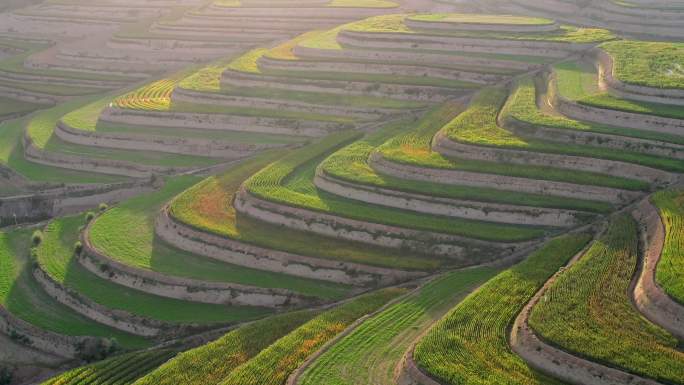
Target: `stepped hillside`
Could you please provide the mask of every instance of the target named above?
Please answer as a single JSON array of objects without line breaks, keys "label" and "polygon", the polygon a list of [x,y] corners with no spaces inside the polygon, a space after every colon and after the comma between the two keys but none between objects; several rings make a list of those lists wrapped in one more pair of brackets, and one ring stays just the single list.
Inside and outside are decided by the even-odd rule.
[{"label": "stepped hillside", "polygon": [[124,0],[52,0],[0,13],[0,340],[0,383],[83,384],[495,384],[682,384],[684,321],[680,233],[684,163],[684,82],[681,75],[682,43],[659,40],[678,36],[678,5],[655,1],[580,3],[561,1],[453,4],[448,1],[328,0],[158,0],[135,4]]}]

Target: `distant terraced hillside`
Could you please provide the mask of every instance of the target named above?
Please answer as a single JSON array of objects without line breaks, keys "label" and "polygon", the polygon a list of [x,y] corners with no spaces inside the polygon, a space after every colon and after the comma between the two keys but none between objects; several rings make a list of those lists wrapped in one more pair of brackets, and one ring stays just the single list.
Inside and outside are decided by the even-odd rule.
[{"label": "distant terraced hillside", "polygon": [[[85,6],[57,0],[12,16],[68,23],[67,10],[90,13],[90,23],[117,24],[116,31],[99,37],[99,48],[85,55],[79,73],[100,76],[116,61],[97,56],[109,49],[140,53],[141,61],[122,53],[122,73],[148,67],[146,79],[75,96],[0,127],[0,218],[5,229],[0,234],[0,330],[17,345],[42,356],[34,360],[47,371],[60,364],[70,368],[44,384],[326,384],[502,384],[624,383],[631,375],[646,384],[680,383],[682,315],[678,243],[684,140],[678,43],[621,40],[610,30],[566,24],[566,19],[487,14],[399,13],[411,5],[380,1],[278,1],[278,6],[258,0],[166,5],[161,16],[123,24],[118,18],[119,0],[105,0]],[[26,66],[16,65],[6,70],[25,77]],[[62,46],[51,53],[63,59],[68,55]],[[140,15],[159,9],[140,6]]]}]

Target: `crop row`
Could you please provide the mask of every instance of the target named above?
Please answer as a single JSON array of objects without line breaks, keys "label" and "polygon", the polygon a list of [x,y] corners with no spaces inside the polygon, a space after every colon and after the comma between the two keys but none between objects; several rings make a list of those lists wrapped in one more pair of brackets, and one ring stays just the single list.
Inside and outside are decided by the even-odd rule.
[{"label": "crop row", "polygon": [[370,293],[356,298],[340,305],[317,316],[277,341],[254,357],[236,368],[219,384],[222,385],[283,385],[290,374],[300,366],[307,358],[313,354],[326,343],[342,332],[356,320],[379,309],[389,301],[398,296],[405,293],[405,289],[389,288]]},{"label": "crop row", "polygon": [[112,103],[116,107],[129,109],[158,111],[165,111],[169,109],[171,104],[171,94],[178,81],[177,79],[162,79],[148,84],[133,91],[116,98]]},{"label": "crop row", "polygon": [[221,382],[236,368],[251,359],[274,342],[309,320],[317,314],[311,311],[301,311],[272,317],[247,324],[229,332],[220,338],[212,342],[179,354],[175,357],[135,382],[135,385],[215,385]]},{"label": "crop row", "polygon": [[90,365],[71,370],[45,381],[40,385],[129,385],[175,355],[176,351],[165,349],[154,349],[124,354]]},{"label": "crop row", "polygon": [[302,385],[364,384],[385,385],[393,384],[395,368],[412,342],[433,322],[471,289],[490,278],[496,273],[496,269],[484,267],[448,273],[428,283],[418,291],[364,322],[351,333],[339,341],[317,359],[303,374],[297,384]]},{"label": "crop row", "polygon": [[663,383],[684,384],[684,353],[678,349],[678,341],[664,330],[645,319],[633,306],[629,293],[631,280],[637,268],[639,248],[639,237],[636,223],[629,215],[623,214],[612,220],[606,231],[577,262],[559,276],[549,287],[531,313],[529,323],[542,339],[569,352],[639,375],[652,378]]},{"label": "crop row", "polygon": [[552,240],[521,263],[497,275],[460,303],[432,328],[428,334],[417,344],[414,353],[416,364],[425,372],[446,384],[454,384],[475,383],[484,385],[505,384],[531,385],[535,384],[556,385],[560,383],[530,368],[522,359],[512,352],[508,344],[508,328],[521,309],[544,283],[551,276],[588,242],[589,235],[567,235]]},{"label": "crop row", "polygon": [[670,190],[656,193],[652,198],[652,200],[659,210],[661,219],[665,228],[665,240],[660,261],[657,268],[656,277],[657,282],[669,295],[680,303],[684,303],[684,282],[683,278],[684,266],[684,233],[684,193],[680,190]]}]

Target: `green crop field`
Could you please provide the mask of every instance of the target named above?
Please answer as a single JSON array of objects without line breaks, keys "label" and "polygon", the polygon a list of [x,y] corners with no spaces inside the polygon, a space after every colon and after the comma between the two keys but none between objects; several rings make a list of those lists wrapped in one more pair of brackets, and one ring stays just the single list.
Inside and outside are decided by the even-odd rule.
[{"label": "green crop field", "polygon": [[108,159],[132,162],[143,165],[171,167],[197,167],[208,166],[218,163],[218,160],[205,157],[173,154],[166,154],[148,151],[141,151],[101,148],[67,143],[56,137],[54,130],[57,123],[62,116],[76,109],[101,98],[101,95],[96,98],[77,99],[47,110],[42,111],[36,114],[28,121],[25,129],[36,147],[44,151],[82,156],[92,159]]},{"label": "green crop field", "polygon": [[[505,175],[535,179],[559,181],[580,184],[593,185],[629,189],[642,189],[646,187],[645,183],[607,175],[574,170],[566,170],[543,166],[518,165],[503,163],[467,160],[446,157],[431,150],[431,143],[434,135],[443,127],[424,126],[422,130],[398,137],[388,141],[377,149],[384,158],[393,162],[428,168],[449,169],[490,174]],[[444,113],[451,114],[451,118],[457,122],[468,117],[468,114],[458,115],[461,110],[457,105],[446,103]],[[444,124],[457,124],[452,121]]]},{"label": "green crop field", "polygon": [[430,156],[429,138],[451,120],[461,109],[459,104],[446,103],[432,109],[417,121],[409,119],[391,124],[373,134],[351,144],[332,154],[322,162],[320,167],[327,174],[349,182],[439,197],[528,206],[561,208],[594,212],[604,212],[610,210],[610,205],[602,203],[535,194],[524,193],[483,188],[433,183],[398,178],[378,173],[368,163],[368,158],[374,151],[399,147],[414,156]]},{"label": "green crop field", "polygon": [[556,76],[560,95],[584,105],[626,112],[678,119],[684,119],[684,111],[680,106],[645,102],[618,98],[598,90],[598,80],[595,68],[587,64],[572,61],[568,61],[553,66]]},{"label": "green crop field", "polygon": [[381,248],[293,230],[280,226],[270,225],[236,213],[232,203],[235,194],[242,183],[254,173],[283,155],[281,152],[260,155],[225,174],[207,179],[179,195],[172,203],[170,213],[177,220],[200,230],[216,234],[247,243],[302,255],[367,264],[371,265],[414,270],[432,270],[438,268],[443,261],[433,257],[416,255],[406,251],[399,253]]},{"label": "green crop field", "polygon": [[[684,136],[663,134],[659,133],[598,124],[570,119],[564,116],[547,113],[539,109],[535,101],[537,97],[543,100],[544,96],[541,91],[543,89],[542,80],[538,78],[524,77],[517,82],[505,106],[500,113],[503,121],[512,120],[526,125],[546,127],[597,133],[638,138],[680,144],[684,144]],[[550,94],[557,91],[554,82],[546,92]]]},{"label": "green crop field", "polygon": [[650,87],[670,89],[684,88],[684,69],[682,65],[684,58],[684,44],[679,43],[657,42],[629,41],[623,40],[601,44],[600,48],[607,52],[613,59],[614,63],[613,74],[617,79],[626,83]]},{"label": "green crop field", "polygon": [[[60,121],[72,128],[90,132],[107,133],[128,134],[133,137],[138,136],[144,137],[152,135],[166,137],[194,138],[224,140],[228,142],[250,144],[289,144],[302,142],[305,138],[296,136],[259,133],[246,131],[238,131],[166,127],[160,127],[136,126],[104,122],[99,120],[101,114],[108,105],[114,103],[111,97],[107,97],[72,111],[63,116]],[[142,103],[140,99],[132,97],[127,97],[131,106]],[[124,100],[125,95],[116,100]],[[134,92],[145,92],[139,89]]]},{"label": "green crop field", "polygon": [[464,14],[432,13],[427,14],[411,16],[407,19],[411,20],[446,23],[463,24],[473,24],[528,25],[546,25],[553,24],[555,20],[535,17],[526,17],[507,15]]},{"label": "green crop field", "polygon": [[27,119],[23,119],[8,121],[0,123],[0,163],[6,165],[25,177],[30,180],[40,182],[75,183],[102,183],[119,181],[125,178],[69,170],[33,163],[24,159],[21,141]]},{"label": "green crop field", "polygon": [[317,316],[277,341],[246,362],[236,368],[221,381],[219,385],[283,385],[290,374],[300,366],[311,355],[327,342],[343,331],[357,319],[375,311],[394,298],[405,293],[404,289],[390,288],[370,293],[356,298],[340,305]]},{"label": "green crop field", "polygon": [[32,229],[21,229],[7,232],[0,232],[0,304],[15,316],[41,328],[63,334],[79,336],[84,335],[113,338],[124,348],[139,348],[149,345],[144,339],[127,334],[89,320],[57,302],[45,293],[32,276],[29,251]]},{"label": "green crop field", "polygon": [[[275,81],[286,84],[297,84],[301,79],[343,81],[353,81],[373,83],[394,84],[422,86],[448,87],[456,89],[471,89],[480,86],[472,82],[422,76],[405,76],[393,74],[383,74],[356,72],[340,72],[287,70],[263,70],[259,67],[258,60],[265,56],[282,60],[297,60],[290,50],[301,41],[315,35],[311,33],[306,33],[281,45],[271,49],[258,48],[243,55],[228,64],[226,68],[233,71],[257,74],[268,75],[277,79],[267,79],[270,85]],[[202,87],[199,78],[192,89],[212,90],[216,87],[215,82],[207,81],[206,86]]]},{"label": "green crop field", "polygon": [[[499,148],[517,149],[528,151],[598,158],[634,163],[646,166],[678,172],[684,171],[684,163],[679,160],[636,153],[621,150],[597,147],[555,143],[520,137],[514,133],[500,126],[497,121],[500,109],[507,102],[508,92],[503,88],[487,88],[480,92],[465,112],[445,126],[444,129],[449,138],[460,143]],[[630,189],[638,188],[636,184],[625,181],[625,184],[630,184]]]},{"label": "green crop field", "polygon": [[79,237],[80,231],[85,224],[85,214],[53,220],[45,229],[43,240],[36,250],[37,261],[46,272],[57,282],[110,309],[122,310],[149,318],[174,323],[227,323],[244,321],[268,314],[268,309],[256,307],[215,305],[170,299],[127,288],[97,277],[80,265],[75,255],[74,246]]},{"label": "green crop field", "polygon": [[472,289],[493,276],[497,271],[492,268],[475,268],[449,273],[437,278],[404,299],[364,322],[350,334],[339,341],[331,348],[315,360],[306,370],[297,384],[306,385],[347,384],[351,385],[360,384],[387,385],[394,384],[395,367],[414,340],[429,326]]},{"label": "green crop field", "polygon": [[315,169],[321,159],[350,142],[359,138],[359,133],[355,131],[346,131],[333,134],[318,142],[291,153],[252,176],[245,184],[246,189],[252,194],[262,199],[284,204],[347,217],[355,219],[422,230],[439,232],[495,241],[518,241],[531,239],[543,235],[541,229],[510,226],[478,221],[429,215],[366,204],[362,205],[354,201],[348,200],[316,189],[313,183]]},{"label": "green crop field", "polygon": [[581,258],[554,281],[531,312],[529,323],[542,339],[573,353],[639,375],[651,378],[663,383],[684,384],[684,352],[678,349],[678,341],[664,330],[646,320],[634,307],[629,293],[631,280],[636,271],[639,248],[636,222],[628,215],[622,214],[611,221],[606,231]]},{"label": "green crop field", "polygon": [[[361,95],[357,96],[328,92],[297,91],[263,87],[234,87],[220,84],[221,74],[226,70],[258,74],[262,73],[257,62],[268,50],[264,48],[256,48],[231,61],[220,60],[211,65],[204,68],[180,82],[179,87],[197,91],[218,93],[226,95],[273,99],[280,99],[315,104],[325,104],[358,107],[393,108],[397,109],[408,108],[422,108],[425,103]],[[167,85],[168,81],[149,90],[150,104],[155,100],[171,100],[164,95],[170,96],[172,85]],[[169,104],[157,101],[158,109],[169,108]],[[351,80],[346,78],[346,75],[338,75],[338,79]],[[458,82],[459,87],[466,84]],[[154,95],[161,95],[155,99]],[[283,76],[288,76],[286,71]],[[296,77],[291,81],[296,82]]]},{"label": "green crop field", "polygon": [[[209,281],[228,282],[272,288],[281,288],[293,290],[304,294],[326,298],[338,298],[346,292],[346,286],[294,277],[283,274],[272,273],[225,263],[178,250],[158,239],[154,233],[154,221],[162,206],[176,195],[199,181],[197,177],[185,176],[168,180],[164,188],[157,192],[139,196],[112,208],[93,222],[90,232],[90,240],[93,246],[113,260],[137,268],[150,270],[173,276],[177,276]],[[211,204],[219,205],[223,203],[218,201]]]},{"label": "green crop field", "polygon": [[656,205],[660,212],[660,216],[665,228],[666,234],[665,241],[660,261],[657,267],[656,275],[656,279],[658,283],[667,293],[670,296],[680,303],[684,303],[684,280],[682,279],[684,272],[684,260],[683,256],[684,244],[684,195],[682,190],[671,190],[669,191],[659,192],[652,197],[652,202]]},{"label": "green crop field", "polygon": [[481,384],[558,385],[562,384],[530,368],[524,361],[511,351],[508,342],[508,328],[518,313],[550,276],[560,268],[589,241],[589,235],[571,235],[554,239],[519,264],[497,275],[460,303],[432,328],[428,334],[419,342],[414,351],[414,359],[419,367],[445,384]]},{"label": "green crop field", "polygon": [[168,349],[154,349],[124,354],[90,365],[70,370],[62,374],[41,383],[41,385],[80,385],[87,384],[110,385],[129,385],[135,382],[139,378],[174,356],[177,353]]},{"label": "green crop field", "polygon": [[279,339],[315,316],[317,312],[309,311],[301,311],[271,317],[247,324],[229,332],[217,340],[191,350],[181,353],[152,372],[135,382],[135,385],[216,385],[223,381],[233,370],[251,359]]},{"label": "green crop field", "polygon": [[42,108],[46,108],[48,106],[44,105],[38,104],[1,97],[0,98],[0,121],[7,118],[25,114]]},{"label": "green crop field", "polygon": [[[339,34],[347,25],[321,32],[311,33],[302,38],[296,45],[301,47],[328,50],[341,50],[345,49],[364,50],[370,50],[359,47],[342,46],[337,40]],[[549,61],[550,59],[543,56],[500,54],[500,53],[452,51],[420,49],[415,48],[409,51],[414,52],[430,54],[461,56],[465,55],[475,57],[497,60],[505,60],[518,61],[530,63],[541,64]],[[475,72],[487,73],[510,74],[516,73],[517,71],[505,68],[505,65],[498,65],[492,62],[492,66],[463,67],[455,63],[452,68],[461,68]],[[285,53],[284,57],[276,53],[275,58],[283,58],[287,60],[292,60],[297,58],[292,55],[287,53],[288,49],[291,53],[292,48],[287,48],[284,50],[278,50],[281,54]],[[373,51],[384,52],[404,52],[408,51],[404,49],[384,48],[373,48]],[[402,64],[426,66],[430,66],[429,63],[406,62],[404,63],[398,62],[395,64]],[[368,59],[367,61],[378,63],[385,63],[385,60],[374,60]],[[346,61],[347,59],[343,58],[335,59],[341,61]],[[358,60],[348,59],[352,62],[358,62]],[[274,50],[271,50],[269,56],[273,55]]]},{"label": "green crop field", "polygon": [[[557,31],[525,33],[519,32],[513,33],[481,31],[472,32],[468,31],[420,31],[412,29],[405,24],[406,14],[396,14],[371,17],[358,22],[351,23],[343,27],[345,30],[361,32],[382,33],[410,33],[414,34],[461,37],[474,37],[482,39],[493,39],[539,41],[547,41],[573,43],[597,43],[615,39],[615,35],[608,30],[592,28],[579,28],[571,26],[561,26]],[[449,17],[462,17],[460,14],[446,16]]]}]

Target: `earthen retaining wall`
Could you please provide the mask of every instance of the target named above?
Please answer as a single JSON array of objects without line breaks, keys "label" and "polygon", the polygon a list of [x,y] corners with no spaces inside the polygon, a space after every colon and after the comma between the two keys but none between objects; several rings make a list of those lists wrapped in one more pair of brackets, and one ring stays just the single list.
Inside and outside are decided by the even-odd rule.
[{"label": "earthen retaining wall", "polygon": [[617,204],[623,204],[631,201],[641,196],[642,192],[630,191],[607,187],[576,184],[572,183],[532,179],[520,177],[455,170],[428,168],[397,163],[384,159],[380,153],[374,153],[370,158],[371,166],[380,173],[394,176],[399,178],[447,184],[499,189],[503,191],[515,191],[529,193],[606,202]]},{"label": "earthen retaining wall", "polygon": [[236,131],[288,135],[319,137],[327,135],[334,131],[352,128],[354,124],[307,120],[290,119],[284,118],[256,117],[225,114],[210,114],[160,111],[142,111],[109,107],[104,110],[100,117],[102,122],[117,123],[136,126],[142,129],[146,126],[153,127],[173,127],[197,129]]},{"label": "earthen retaining wall", "polygon": [[301,295],[286,289],[268,288],[221,282],[210,282],[181,277],[169,276],[153,271],[134,268],[123,264],[107,257],[94,248],[88,240],[89,229],[85,230],[82,238],[84,254],[79,258],[79,262],[87,269],[98,276],[120,285],[144,292],[164,297],[188,301],[222,305],[257,306],[275,308],[309,305],[317,303],[317,299]]},{"label": "earthen retaining wall", "polygon": [[355,184],[332,177],[319,169],[314,180],[316,187],[324,191],[350,199],[391,207],[415,211],[428,214],[441,215],[502,223],[509,223],[536,226],[551,226],[568,227],[578,225],[583,214],[569,210],[541,208],[536,207],[508,205],[484,202],[450,199],[405,192],[377,187]]},{"label": "earthen retaining wall", "polygon": [[679,338],[684,340],[684,306],[673,300],[658,284],[655,277],[657,268],[663,249],[665,237],[665,229],[659,214],[657,210],[648,199],[644,199],[633,212],[633,216],[639,223],[641,228],[643,249],[642,260],[642,268],[634,289],[634,302],[637,308],[649,319],[667,330]]},{"label": "earthen retaining wall", "polygon": [[370,286],[374,285],[385,286],[425,275],[423,272],[378,267],[349,262],[298,255],[286,252],[259,247],[230,239],[226,237],[197,230],[174,219],[168,214],[168,207],[161,211],[156,223],[156,233],[162,239],[180,249],[219,260],[225,262],[261,270],[269,271],[307,278],[360,286]]},{"label": "earthen retaining wall", "polygon": [[525,165],[550,166],[557,168],[590,172],[600,173],[648,182],[654,184],[662,184],[674,181],[675,175],[665,171],[631,163],[598,158],[548,153],[465,144],[450,139],[445,132],[441,131],[435,137],[433,144],[433,150],[447,156],[483,161],[509,163]]},{"label": "earthen retaining wall", "polygon": [[308,231],[322,235],[385,247],[414,250],[419,252],[451,258],[464,264],[472,263],[467,257],[466,249],[475,252],[484,253],[493,249],[500,251],[504,249],[514,250],[525,246],[524,242],[515,243],[491,242],[453,235],[411,229],[351,219],[271,202],[258,198],[241,188],[236,197],[234,203],[236,210],[259,220],[303,231]]}]

